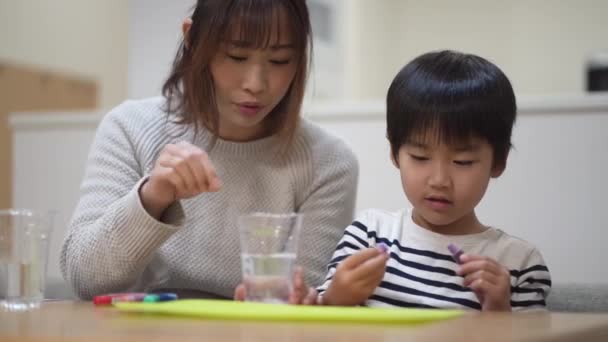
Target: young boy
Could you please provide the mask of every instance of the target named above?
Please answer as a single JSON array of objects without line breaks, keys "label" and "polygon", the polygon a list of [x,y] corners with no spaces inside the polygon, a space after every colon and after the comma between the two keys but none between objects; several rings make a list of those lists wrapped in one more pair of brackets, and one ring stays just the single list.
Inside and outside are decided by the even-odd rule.
[{"label": "young boy", "polygon": [[[550,274],[540,253],[534,246],[493,227],[482,224],[475,215],[475,208],[482,198],[491,178],[498,178],[505,169],[511,144],[511,134],[516,115],[516,101],[510,82],[497,66],[478,56],[450,51],[442,51],[424,54],[405,66],[393,80],[387,95],[387,134],[391,147],[393,163],[400,171],[404,193],[414,208],[393,213],[380,210],[369,210],[360,215],[346,230],[334,253],[325,282],[318,289],[320,294],[317,302],[328,305],[351,305],[450,308],[503,311],[543,308],[551,285]],[[447,248],[450,244],[460,247],[464,255],[452,246],[453,256]]]},{"label": "young boy", "polygon": [[[387,95],[387,135],[391,146],[392,162],[400,171],[404,193],[413,207],[394,213],[374,209],[363,212],[345,231],[333,255],[325,282],[316,290],[306,289],[299,269],[294,276],[294,287],[289,302],[295,304],[353,305],[472,309],[486,311],[515,311],[543,308],[551,285],[550,274],[540,253],[534,246],[493,227],[482,224],[475,215],[475,208],[484,195],[491,178],[497,178],[504,172],[511,143],[511,134],[516,115],[516,102],[512,87],[508,79],[498,67],[481,57],[450,51],[423,54],[405,66],[393,80]],[[243,301],[245,289],[241,284],[234,297]]]}]

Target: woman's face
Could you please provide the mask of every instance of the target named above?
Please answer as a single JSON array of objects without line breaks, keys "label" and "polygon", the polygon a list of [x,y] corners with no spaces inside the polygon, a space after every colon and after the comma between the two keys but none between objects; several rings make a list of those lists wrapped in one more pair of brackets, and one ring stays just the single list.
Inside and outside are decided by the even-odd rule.
[{"label": "woman's face", "polygon": [[233,40],[224,42],[210,63],[210,69],[214,84],[219,115],[219,135],[222,139],[236,141],[246,141],[258,139],[269,134],[264,120],[284,97],[293,81],[298,65],[298,61],[292,40],[286,14],[282,10],[277,24],[272,27],[269,47],[261,49],[253,47],[251,42],[239,40],[239,27],[234,28]]}]

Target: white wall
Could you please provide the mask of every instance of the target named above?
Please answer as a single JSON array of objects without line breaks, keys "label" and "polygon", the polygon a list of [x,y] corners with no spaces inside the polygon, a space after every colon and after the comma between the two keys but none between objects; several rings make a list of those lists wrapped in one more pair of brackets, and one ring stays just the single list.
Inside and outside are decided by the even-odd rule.
[{"label": "white wall", "polygon": [[[600,50],[608,51],[608,19],[608,0],[521,0],[503,1],[471,0],[454,1],[450,0],[314,0],[321,3],[332,4],[329,8],[335,9],[334,17],[342,24],[336,31],[335,47],[319,42],[311,86],[316,100],[326,99],[327,87],[344,88],[333,92],[337,97],[360,100],[383,98],[394,75],[405,63],[420,54],[432,50],[450,48],[479,54],[497,63],[509,76],[519,94],[583,93],[584,87],[583,71],[587,55]],[[163,79],[166,75],[179,37],[179,22],[187,8],[195,1],[130,0],[129,55],[129,95],[135,97],[143,97],[157,94]]]},{"label": "white wall", "polygon": [[[465,0],[461,1],[437,0],[418,1],[412,0],[395,0],[401,4],[401,33],[393,32],[393,40],[400,65],[426,51],[447,48],[477,53],[494,61],[508,74],[518,94],[581,93],[585,89],[584,78],[584,69],[588,55],[599,50],[608,51],[608,21],[605,16],[608,11],[608,1],[600,0],[517,0],[505,1]],[[379,85],[370,85],[361,89],[363,94],[371,94]]]},{"label": "white wall", "polygon": [[101,1],[83,0],[0,0],[0,59],[26,65],[30,65],[97,80],[99,92],[98,105],[102,108],[108,108],[121,102],[126,96],[127,48],[127,3],[123,0],[105,0]]},{"label": "white wall", "polygon": [[[608,165],[608,133],[608,96],[587,98],[526,99],[520,101],[520,113],[514,133],[515,150],[511,153],[506,173],[492,183],[479,209],[479,215],[484,223],[493,225],[536,244],[544,255],[556,282],[608,282],[608,271],[605,266],[603,252],[608,241],[608,210],[604,210],[608,188],[605,176]],[[59,251],[69,219],[75,206],[89,148],[99,116],[86,113],[80,115],[47,115],[41,116],[22,114],[12,119],[15,132],[15,165],[14,202],[16,206],[44,210],[55,209],[59,211],[52,249],[49,271],[52,281],[61,281],[58,263]],[[357,210],[374,207],[395,210],[408,205],[402,191],[398,173],[389,160],[389,148],[385,138],[385,128],[382,102],[370,102],[341,105],[311,107],[306,111],[311,119],[347,141],[360,160],[360,178],[357,202]]]},{"label": "white wall", "polygon": [[170,70],[170,66],[177,50],[178,44],[182,37],[181,28],[181,23],[191,12],[191,7],[197,2],[193,0],[128,0],[129,14],[128,39],[129,43],[128,54],[128,98],[140,98],[160,95],[161,87]]}]

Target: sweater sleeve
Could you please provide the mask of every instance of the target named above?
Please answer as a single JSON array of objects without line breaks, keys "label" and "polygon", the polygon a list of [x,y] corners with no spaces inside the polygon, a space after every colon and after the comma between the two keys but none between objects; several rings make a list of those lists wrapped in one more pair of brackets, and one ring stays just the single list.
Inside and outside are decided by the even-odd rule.
[{"label": "sweater sleeve", "polygon": [[511,304],[513,311],[523,311],[537,309],[544,309],[546,306],[546,300],[551,287],[551,279],[549,271],[542,256],[538,250],[534,248],[525,260],[525,264],[523,268],[514,275],[512,270],[512,276],[516,276],[516,282],[511,291]]},{"label": "sweater sleeve", "polygon": [[139,188],[146,179],[143,173],[142,162],[137,156],[134,142],[135,132],[142,127],[143,122],[138,122],[137,110],[127,102],[107,114],[98,128],[89,156],[84,179],[81,185],[80,198],[73,215],[62,247],[60,263],[63,276],[80,298],[88,299],[97,294],[124,291],[134,286],[160,245],[176,231],[183,221],[183,212],[179,203],[174,204],[166,210],[160,222],[150,216],[143,207],[139,195]]},{"label": "sweater sleeve", "polygon": [[321,284],[324,278],[327,264],[345,228],[353,219],[358,178],[358,163],[356,157],[346,145],[340,142],[330,148],[325,148],[316,152],[319,157],[314,166],[316,176],[312,184],[311,191],[300,206],[298,211],[303,215],[300,249],[298,253],[298,264],[304,266],[307,284],[314,286]]}]

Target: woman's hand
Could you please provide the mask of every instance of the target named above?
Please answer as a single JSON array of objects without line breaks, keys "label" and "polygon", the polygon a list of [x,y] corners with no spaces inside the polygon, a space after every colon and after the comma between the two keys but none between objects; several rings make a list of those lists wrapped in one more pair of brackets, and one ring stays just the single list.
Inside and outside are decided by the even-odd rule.
[{"label": "woman's hand", "polygon": [[148,179],[140,189],[140,195],[143,206],[150,215],[159,220],[162,213],[169,205],[178,200],[190,198],[206,192],[215,192],[221,188],[221,182],[210,159],[205,151],[187,142],[181,142],[177,144],[167,144],[162,150]]}]

